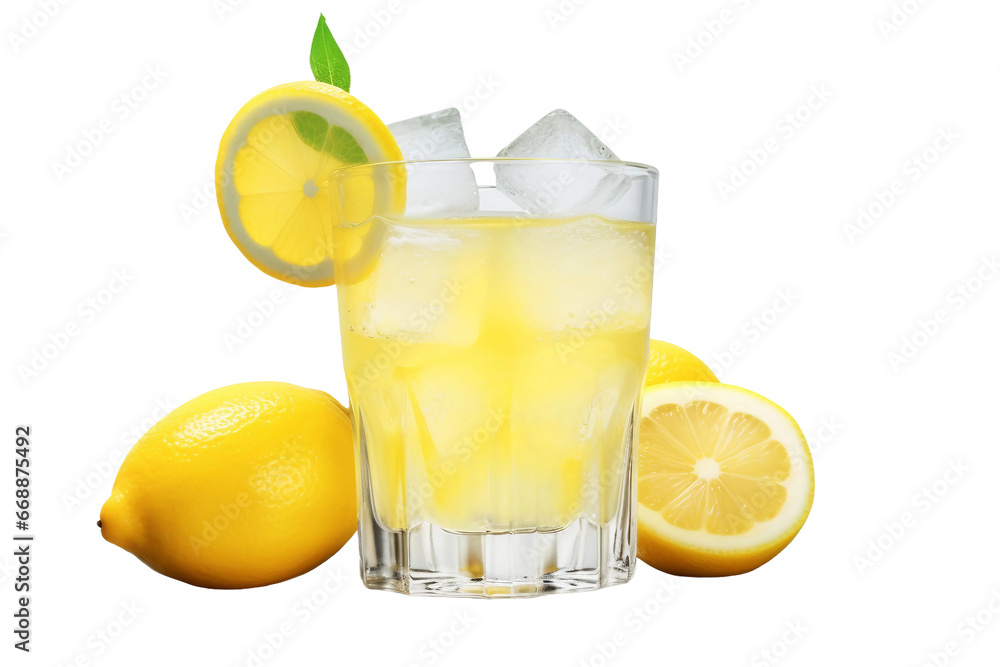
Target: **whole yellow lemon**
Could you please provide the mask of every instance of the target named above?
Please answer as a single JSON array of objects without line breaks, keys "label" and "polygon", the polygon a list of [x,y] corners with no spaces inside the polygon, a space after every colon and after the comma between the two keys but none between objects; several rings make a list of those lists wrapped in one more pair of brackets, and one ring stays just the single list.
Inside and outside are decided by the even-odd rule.
[{"label": "whole yellow lemon", "polygon": [[104,538],[130,552],[157,572],[194,585],[212,588],[245,588],[272,584],[297,576],[317,566],[338,551],[356,531],[357,517],[351,421],[347,410],[328,394],[283,383],[257,382],[222,387],[185,403],[158,422],[136,443],[121,465],[110,499],[102,506],[100,525]]}]

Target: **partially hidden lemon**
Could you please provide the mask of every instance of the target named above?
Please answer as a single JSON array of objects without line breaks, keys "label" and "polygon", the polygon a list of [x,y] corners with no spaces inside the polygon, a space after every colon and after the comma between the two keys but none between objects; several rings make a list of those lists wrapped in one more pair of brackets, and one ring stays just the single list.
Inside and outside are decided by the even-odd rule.
[{"label": "partially hidden lemon", "polygon": [[712,382],[672,382],[646,388],[643,399],[638,452],[638,555],[644,562],[671,574],[694,576],[724,576],[747,572],[770,560],[794,538],[807,518],[813,500],[814,482],[812,463],[806,440],[793,418],[776,404],[746,389]]},{"label": "partially hidden lemon", "polygon": [[188,583],[209,588],[241,588],[261,586],[286,580],[316,567],[338,551],[352,537],[357,525],[352,433],[348,411],[327,393],[278,382],[253,382],[213,390],[184,404],[159,421],[135,444],[122,463],[111,496],[102,508],[100,524],[104,538],[132,553],[155,571]]},{"label": "partially hidden lemon", "polygon": [[681,347],[659,340],[651,339],[649,359],[645,382],[646,387],[666,382],[683,381],[697,381],[718,382],[718,379],[709,367],[697,357]]},{"label": "partially hidden lemon", "polygon": [[[308,81],[280,85],[255,96],[232,119],[221,141],[215,171],[217,198],[223,221],[233,242],[254,265],[269,275],[290,283],[312,287],[334,284],[335,245],[350,244],[349,255],[362,251],[363,233],[338,237],[334,233],[333,210],[343,205],[346,218],[364,221],[377,206],[382,210],[399,210],[405,197],[405,187],[372,178],[354,178],[349,181],[350,192],[341,192],[333,202],[330,191],[330,174],[336,170],[361,164],[403,160],[400,150],[388,127],[367,107],[347,92],[328,84]],[[339,259],[344,260],[344,248],[339,249]]]}]

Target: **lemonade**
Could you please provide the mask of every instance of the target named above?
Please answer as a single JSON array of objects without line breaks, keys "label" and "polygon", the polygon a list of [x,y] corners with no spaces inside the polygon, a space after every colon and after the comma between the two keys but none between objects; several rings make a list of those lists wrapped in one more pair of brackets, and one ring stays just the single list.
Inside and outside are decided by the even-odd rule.
[{"label": "lemonade", "polygon": [[654,236],[654,225],[587,216],[537,219],[486,216],[457,219],[388,220],[377,216],[366,223],[365,242],[380,241],[376,255],[337,274],[344,359],[359,452],[362,503],[371,503],[376,523],[389,531],[404,531],[424,523],[455,533],[493,533],[558,530],[578,520],[599,526],[611,520],[631,495],[627,486],[633,451],[631,445],[647,357]]}]

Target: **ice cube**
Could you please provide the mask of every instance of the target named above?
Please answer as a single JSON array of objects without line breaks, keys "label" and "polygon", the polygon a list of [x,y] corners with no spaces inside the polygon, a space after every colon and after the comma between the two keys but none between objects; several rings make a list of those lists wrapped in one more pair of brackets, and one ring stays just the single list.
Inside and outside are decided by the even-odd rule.
[{"label": "ice cube", "polygon": [[[458,216],[477,210],[479,202],[479,193],[474,173],[468,164],[456,163],[416,164],[407,166],[407,215],[411,217],[445,217]],[[387,125],[399,146],[405,160],[431,160],[462,159],[470,157],[459,112],[455,107]]]},{"label": "ice cube", "polygon": [[486,349],[473,348],[451,354],[448,359],[413,368],[397,369],[397,375],[406,385],[406,407],[403,419],[403,447],[406,454],[406,488],[418,490],[418,497],[409,499],[408,511],[432,517],[435,523],[450,530],[479,532],[487,529],[489,523],[507,520],[502,515],[508,505],[510,470],[504,458],[508,448],[507,426],[510,396],[508,361]]},{"label": "ice cube", "polygon": [[364,305],[356,315],[360,332],[366,336],[387,338],[404,344],[431,343],[459,347],[470,346],[477,339],[487,293],[488,248],[483,237],[474,230],[453,226],[408,227],[380,222],[386,228],[377,263],[366,280],[367,294],[357,300]]},{"label": "ice cube", "polygon": [[397,377],[406,383],[407,402],[414,413],[405,428],[414,430],[410,435],[415,441],[421,441],[420,451],[428,462],[433,458],[459,457],[467,461],[471,458],[467,449],[479,450],[483,443],[476,444],[472,438],[481,429],[486,433],[479,433],[482,439],[496,435],[508,417],[510,396],[508,361],[487,349],[473,348],[455,351],[446,359],[442,359],[420,366],[397,369]]},{"label": "ice cube", "polygon": [[[612,169],[590,163],[531,164],[499,163],[495,167],[497,187],[528,212],[572,214],[578,212],[599,212],[615,203],[627,190],[630,184],[628,177]],[[572,160],[618,160],[617,156],[591,131],[567,111],[559,109],[551,112],[526,130],[497,155],[501,158],[526,158]]]},{"label": "ice cube", "polygon": [[515,490],[511,495],[516,515],[537,516],[537,525],[564,526],[581,512],[596,519],[601,497],[613,502],[619,495],[607,492],[616,488],[620,477],[626,430],[645,368],[639,368],[609,340],[583,339],[570,353],[556,345],[542,345],[525,355],[516,368],[511,401],[511,460],[516,469],[523,472],[514,480]]},{"label": "ice cube", "polygon": [[646,224],[609,221],[595,216],[551,224],[527,225],[519,229],[511,244],[511,270],[509,280],[513,294],[523,294],[522,307],[531,324],[547,332],[579,331],[591,333],[603,330],[643,329],[649,324],[654,254],[654,226]]}]

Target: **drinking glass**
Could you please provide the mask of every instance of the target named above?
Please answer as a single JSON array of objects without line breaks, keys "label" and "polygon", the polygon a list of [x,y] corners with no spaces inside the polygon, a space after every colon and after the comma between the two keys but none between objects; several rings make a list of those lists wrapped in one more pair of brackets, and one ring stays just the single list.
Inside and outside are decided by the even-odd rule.
[{"label": "drinking glass", "polygon": [[623,162],[496,159],[400,162],[353,166],[330,174],[330,188],[342,347],[354,429],[362,579],[367,587],[423,595],[510,597],[596,588],[627,582],[634,571],[636,540],[636,431],[647,358],[653,270],[657,172],[650,166]]}]

